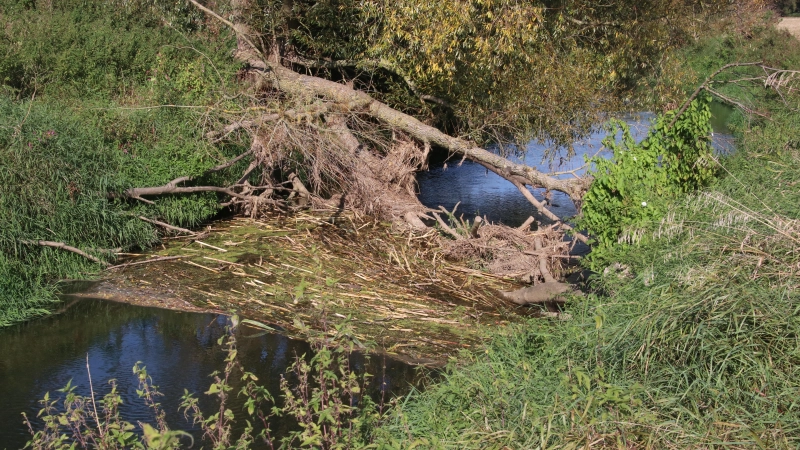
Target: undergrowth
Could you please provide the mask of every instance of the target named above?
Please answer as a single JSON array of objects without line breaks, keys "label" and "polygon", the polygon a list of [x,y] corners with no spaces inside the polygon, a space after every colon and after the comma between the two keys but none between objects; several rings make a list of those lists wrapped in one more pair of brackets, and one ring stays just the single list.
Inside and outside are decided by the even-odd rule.
[{"label": "undergrowth", "polygon": [[797,114],[787,114],[752,129],[742,140],[739,152],[720,161],[724,176],[709,189],[674,202],[663,219],[651,224],[637,245],[619,246],[608,255],[629,268],[631,276],[611,274],[596,279],[595,287],[604,293],[573,298],[565,308],[566,320],[547,322],[537,319],[499,331],[483,353],[465,354],[446,373],[441,381],[410,397],[385,429],[399,442],[416,442],[427,448],[768,448],[796,448],[800,443],[800,311],[797,291],[800,254],[800,132]]},{"label": "undergrowth", "polygon": [[[183,196],[165,196],[154,204],[116,200],[109,195],[131,187],[160,186],[179,176],[201,176],[204,171],[244,151],[243,142],[212,147],[202,136],[205,121],[214,120],[209,110],[231,106],[217,104],[234,82],[237,65],[221,48],[229,48],[231,37],[223,32],[205,29],[196,10],[166,2],[11,2],[0,5],[0,23],[5,31],[0,46],[0,140],[0,211],[5,226],[0,227],[0,327],[45,313],[56,298],[53,280],[91,277],[117,253],[150,246],[165,232],[142,220],[140,216],[184,227],[196,226],[219,212],[217,196],[208,193]],[[40,241],[65,243],[99,259],[100,263],[66,250],[40,245]],[[217,182],[231,174],[219,172],[197,182]]]}]

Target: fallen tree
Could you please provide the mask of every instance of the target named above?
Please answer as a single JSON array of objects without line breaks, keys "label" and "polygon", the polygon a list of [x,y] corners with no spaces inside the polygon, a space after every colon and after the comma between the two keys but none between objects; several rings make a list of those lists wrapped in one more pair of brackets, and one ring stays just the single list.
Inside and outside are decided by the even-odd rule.
[{"label": "fallen tree", "polygon": [[[508,43],[496,36],[501,24],[466,32],[466,40],[492,42],[493,50],[474,48],[474,67],[466,67],[454,75],[438,75],[438,69],[429,67],[412,77],[404,60],[332,60],[312,43],[303,47],[291,40],[291,20],[285,17],[271,20],[287,20],[285,28],[253,29],[260,5],[246,0],[231,1],[230,21],[196,0],[190,0],[195,6],[237,34],[235,57],[243,63],[240,77],[250,102],[240,115],[220,129],[208,131],[207,137],[217,142],[237,133],[246,133],[252,145],[247,152],[207,172],[221,171],[244,159],[250,162],[235,184],[228,186],[183,186],[191,177],[180,177],[162,186],[136,187],[116,195],[150,203],[148,197],[199,192],[217,192],[231,199],[223,203],[253,216],[272,208],[288,208],[323,204],[371,214],[420,231],[437,224],[452,238],[460,242],[459,225],[464,229],[463,237],[476,246],[482,235],[500,236],[497,230],[444,221],[437,212],[422,205],[416,197],[414,173],[425,168],[431,147],[446,150],[451,156],[477,163],[510,182],[553,226],[548,228],[549,245],[542,245],[542,234],[515,233],[528,244],[517,243],[515,252],[499,240],[485,239],[480,245],[490,248],[491,258],[521,261],[533,268],[517,275],[526,281],[555,286],[552,274],[561,258],[566,257],[569,245],[562,245],[566,231],[585,243],[589,238],[561,220],[533,195],[530,188],[564,192],[580,209],[592,177],[573,175],[566,179],[511,160],[505,153],[486,150],[482,145],[489,141],[508,144],[532,136],[525,130],[539,127],[538,138],[550,136],[560,143],[591,128],[598,108],[612,99],[607,82],[586,66],[565,66],[577,55],[617,55],[640,45],[626,39],[602,45],[572,43],[559,50],[541,48],[541,42],[565,31],[547,17],[547,9],[534,4],[513,13],[500,9],[507,21],[501,29],[528,43]],[[609,36],[625,32],[630,39],[644,31],[607,18],[624,5],[613,3],[606,9],[592,10],[596,17],[557,16],[579,26],[569,34],[574,39],[599,34]],[[443,98],[440,92],[454,89],[452,83],[471,73],[478,79],[472,89],[502,89],[521,96],[516,84],[528,89],[539,82],[539,98],[522,100],[504,95],[500,101],[476,92],[471,104],[462,98]],[[518,70],[528,64],[539,68],[538,51],[551,56],[548,64],[570,69],[547,81],[520,77]],[[414,36],[397,32],[399,25],[390,20],[403,20],[390,15],[375,38],[365,46],[370,50],[398,39],[413,42]],[[416,115],[390,94],[400,85],[426,109],[431,102],[442,110]],[[547,82],[552,89],[574,88],[565,95],[581,99],[579,105],[564,99],[548,99]],[[640,48],[645,59],[659,55],[673,44],[668,36],[655,48]],[[491,18],[493,12],[475,4],[471,20]],[[496,75],[497,69],[482,66],[497,55],[499,67],[509,69],[509,75]],[[618,62],[617,68],[633,79],[639,70]],[[532,111],[530,105],[550,105],[562,112]],[[652,17],[642,20],[649,27],[662,19],[656,6]],[[523,24],[536,24],[535,31],[517,30]],[[290,15],[301,3],[288,2]],[[465,132],[455,137],[442,128]],[[465,112],[474,103],[482,112]],[[465,23],[449,24],[462,32]],[[529,303],[523,297],[511,299],[520,303]],[[556,125],[549,114],[564,121]],[[688,2],[686,8],[705,7]],[[513,105],[508,111],[491,109]],[[583,118],[578,107],[590,112]],[[377,1],[372,6],[390,7]]]}]

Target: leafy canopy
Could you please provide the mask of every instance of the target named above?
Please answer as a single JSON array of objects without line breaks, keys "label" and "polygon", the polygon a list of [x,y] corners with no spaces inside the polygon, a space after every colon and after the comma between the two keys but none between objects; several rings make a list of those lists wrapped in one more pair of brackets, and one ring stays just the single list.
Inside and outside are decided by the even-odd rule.
[{"label": "leafy canopy", "polygon": [[[637,80],[658,70],[665,52],[687,44],[701,34],[708,21],[731,6],[724,0],[701,1],[683,0],[630,2],[615,0],[599,3],[586,0],[537,1],[487,0],[459,0],[447,2],[412,0],[318,1],[260,1],[254,19],[266,42],[277,42],[282,55],[291,61],[293,55],[328,61],[353,60],[356,70],[343,76],[354,79],[368,66],[356,63],[370,61],[383,69],[386,83],[376,82],[375,71],[368,71],[369,88],[375,95],[397,108],[423,115],[457,135],[467,135],[476,140],[525,143],[532,138],[566,144],[589,131],[603,113],[616,108],[632,93]],[[433,96],[444,102],[420,102],[419,96]],[[408,95],[397,95],[397,86],[403,87]]]}]

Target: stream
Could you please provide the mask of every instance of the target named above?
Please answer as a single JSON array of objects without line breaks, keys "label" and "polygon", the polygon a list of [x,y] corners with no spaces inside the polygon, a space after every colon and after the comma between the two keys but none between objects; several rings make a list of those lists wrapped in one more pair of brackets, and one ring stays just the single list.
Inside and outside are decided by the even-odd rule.
[{"label": "stream", "polygon": [[[21,449],[31,437],[22,422],[22,412],[35,419],[40,407],[38,402],[47,392],[56,397],[63,395],[56,392],[71,380],[80,395],[89,395],[89,380],[86,368],[87,355],[96,394],[100,398],[109,390],[107,380],[116,378],[124,403],[120,410],[125,421],[154,423],[151,412],[139,399],[136,393],[138,382],[131,368],[141,360],[164,396],[161,401],[171,428],[188,431],[198,440],[201,433],[177,411],[184,388],[197,394],[205,411],[210,411],[213,404],[203,393],[210,383],[209,373],[224,368],[224,354],[216,341],[223,333],[228,319],[225,315],[172,311],[93,299],[67,300],[61,312],[48,317],[0,330],[0,449]],[[458,212],[470,219],[477,214],[514,227],[532,215],[539,218],[533,207],[510,183],[475,163],[451,160],[432,165],[431,170],[418,175],[421,202],[434,209],[440,205],[450,210],[460,201]],[[239,359],[274,396],[280,397],[279,382],[296,357],[310,352],[308,343],[277,334],[266,334],[248,338],[245,331],[238,335]],[[407,393],[411,387],[419,385],[421,374],[414,366],[382,356],[365,357],[354,353],[350,362],[356,371],[374,374],[369,393],[376,401]],[[529,143],[523,162],[548,172],[579,169],[583,164],[583,155],[591,156],[599,151],[606,131],[598,131],[575,145],[575,157],[565,162],[556,157],[556,165],[541,161],[544,145]],[[719,154],[732,150],[732,138],[725,124],[732,110],[723,105],[712,104],[713,146]],[[638,141],[645,136],[653,115],[647,113],[624,118]],[[561,218],[568,218],[578,213],[566,194],[554,193],[552,211]],[[274,420],[271,426],[274,435],[285,434],[293,425],[288,421]],[[233,411],[241,418],[242,398],[233,398]],[[533,190],[535,197],[542,199],[543,190]],[[41,420],[34,420],[35,425],[41,427]]]},{"label": "stream", "polygon": [[[420,173],[417,178],[420,193],[419,198],[423,205],[434,209],[443,206],[450,211],[459,203],[456,215],[464,214],[465,219],[473,219],[476,215],[485,216],[489,221],[503,223],[511,227],[520,226],[530,215],[544,223],[548,223],[511,183],[476,163],[456,159],[432,163],[429,171]],[[596,154],[608,157],[610,152],[602,149],[602,141],[607,135],[606,129],[601,129],[582,140],[574,143],[575,156],[563,161],[557,156],[554,162],[544,161],[542,157],[548,149],[547,145],[534,142],[529,143],[523,158],[515,158],[516,162],[523,162],[545,173],[570,171],[581,168],[584,164],[584,155],[590,157]],[[734,109],[724,104],[713,102],[711,106],[712,117],[711,122],[713,131],[712,145],[717,153],[727,153],[733,149],[733,137],[726,124]],[[651,112],[623,116],[637,142],[645,137],[655,116]],[[560,218],[567,219],[577,214],[576,207],[566,194],[553,192],[551,211]],[[543,200],[544,189],[530,190],[539,201]],[[573,175],[563,174],[557,177],[565,178]]]},{"label": "stream", "polygon": [[[138,381],[131,369],[137,361],[142,361],[164,397],[160,398],[170,427],[190,432],[195,438],[195,449],[200,446],[200,432],[177,410],[185,388],[197,395],[205,412],[213,411],[213,404],[205,394],[211,381],[210,372],[224,369],[224,354],[216,340],[223,334],[228,318],[223,315],[181,312],[92,299],[66,300],[64,311],[48,317],[0,330],[0,449],[20,449],[31,438],[22,421],[22,412],[34,419],[41,407],[38,402],[48,391],[53,399],[64,396],[56,391],[71,381],[79,395],[90,395],[86,364],[87,353],[95,392],[98,400],[109,391],[107,380],[116,378],[123,401],[121,408],[123,419],[135,424],[139,421],[154,424],[152,413],[137,396]],[[247,338],[256,333],[251,330],[238,331],[238,358],[276,398],[280,397],[279,382],[296,357],[310,352],[309,344],[273,333]],[[418,384],[421,373],[413,366],[379,356],[367,359],[361,353],[351,356],[351,365],[357,373],[365,371],[376,376],[371,381],[370,394],[376,401],[407,393],[411,386]],[[293,424],[286,420],[272,420],[273,436],[285,434]],[[232,394],[232,408],[238,417],[243,417],[242,398]],[[234,394],[240,386],[234,384]],[[41,421],[35,420],[35,425],[41,426]]]}]

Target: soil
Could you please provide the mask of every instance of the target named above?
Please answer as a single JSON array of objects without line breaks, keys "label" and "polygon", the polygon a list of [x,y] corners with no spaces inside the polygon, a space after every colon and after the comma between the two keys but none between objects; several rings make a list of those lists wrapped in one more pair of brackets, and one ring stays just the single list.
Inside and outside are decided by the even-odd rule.
[{"label": "soil", "polygon": [[360,341],[371,344],[372,348],[411,363],[440,365],[463,349],[469,349],[481,344],[487,327],[495,328],[520,319],[520,314],[531,311],[503,299],[499,293],[520,287],[514,280],[447,262],[435,241],[434,232],[418,236],[395,233],[388,223],[360,221],[320,211],[313,213],[257,220],[240,218],[218,222],[200,236],[167,240],[161,249],[127,259],[106,272],[104,280],[79,295],[135,304],[188,311],[238,312],[244,317],[279,326],[292,336],[302,338],[305,326],[333,334],[346,322]]},{"label": "soil", "polygon": [[786,30],[800,40],[800,17],[787,17],[781,19],[781,22],[777,26],[777,28]]}]

